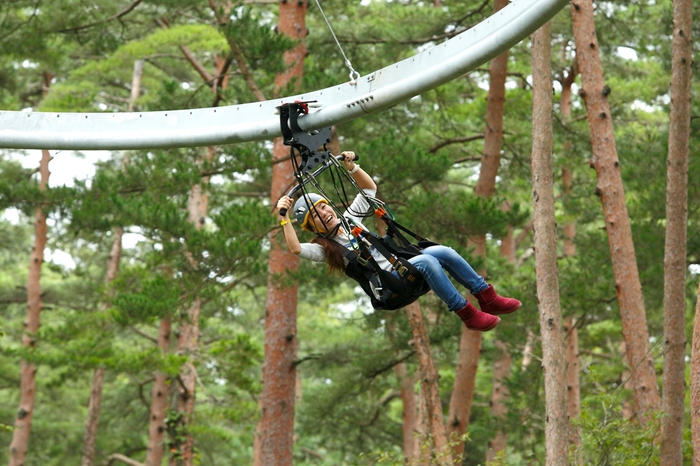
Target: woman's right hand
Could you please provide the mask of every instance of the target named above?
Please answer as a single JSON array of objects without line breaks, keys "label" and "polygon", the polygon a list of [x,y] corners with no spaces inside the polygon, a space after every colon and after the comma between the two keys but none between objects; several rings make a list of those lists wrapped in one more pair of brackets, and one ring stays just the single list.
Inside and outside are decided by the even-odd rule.
[{"label": "woman's right hand", "polygon": [[293,200],[291,197],[285,195],[280,198],[277,203],[277,209],[278,213],[285,209],[285,215],[281,217],[285,219],[289,219],[289,213],[292,208]]}]

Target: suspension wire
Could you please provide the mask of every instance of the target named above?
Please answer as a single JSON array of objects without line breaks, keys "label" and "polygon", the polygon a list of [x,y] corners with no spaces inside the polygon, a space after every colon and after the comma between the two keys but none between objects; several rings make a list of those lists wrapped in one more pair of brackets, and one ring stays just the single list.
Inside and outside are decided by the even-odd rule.
[{"label": "suspension wire", "polygon": [[321,13],[344,59],[346,65],[350,71],[349,78],[350,76],[350,84],[355,84],[360,77],[360,74],[353,67],[350,61],[347,57],[342,48],[342,47],[335,34],[328,19],[327,18],[320,4],[319,0],[315,0],[319,10]]}]

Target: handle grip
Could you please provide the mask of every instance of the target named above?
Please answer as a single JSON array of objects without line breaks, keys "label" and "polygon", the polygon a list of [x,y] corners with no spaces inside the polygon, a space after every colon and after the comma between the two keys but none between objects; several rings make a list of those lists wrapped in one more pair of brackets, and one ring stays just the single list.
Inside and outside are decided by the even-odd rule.
[{"label": "handle grip", "polygon": [[[302,184],[298,184],[287,193],[287,197],[292,197],[302,186]],[[319,174],[323,171],[329,166],[328,162],[323,165],[310,176],[314,177]],[[281,209],[279,212],[280,216],[284,217],[287,213],[288,209]],[[344,159],[344,156],[340,155],[334,157],[336,160],[340,161]],[[359,161],[360,157],[356,154],[353,161]]]}]

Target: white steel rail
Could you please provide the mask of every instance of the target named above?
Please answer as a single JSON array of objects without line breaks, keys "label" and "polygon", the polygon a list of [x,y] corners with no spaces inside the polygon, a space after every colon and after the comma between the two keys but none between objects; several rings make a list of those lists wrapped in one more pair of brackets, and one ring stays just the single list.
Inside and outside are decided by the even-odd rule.
[{"label": "white steel rail", "polygon": [[384,109],[450,81],[479,66],[523,40],[567,5],[570,0],[516,0],[506,7],[470,29],[437,46],[360,78],[354,83],[347,83],[307,93],[271,100],[224,107],[150,112],[116,113],[63,113],[0,111],[0,148],[31,149],[111,150],[186,147],[226,144],[271,139],[281,135],[279,117],[274,113],[280,104],[297,100],[317,100],[322,107],[298,120],[304,130],[312,130],[351,120]]}]

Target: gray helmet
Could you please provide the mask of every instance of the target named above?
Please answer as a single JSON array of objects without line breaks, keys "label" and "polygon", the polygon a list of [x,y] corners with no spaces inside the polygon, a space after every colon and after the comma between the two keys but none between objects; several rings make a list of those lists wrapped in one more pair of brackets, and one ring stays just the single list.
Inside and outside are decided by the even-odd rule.
[{"label": "gray helmet", "polygon": [[293,209],[293,215],[299,225],[303,228],[309,231],[313,231],[309,227],[310,212],[313,207],[322,202],[328,204],[328,200],[316,193],[308,193],[308,194],[299,198],[295,203]]}]

